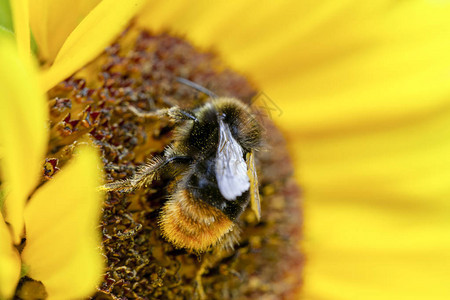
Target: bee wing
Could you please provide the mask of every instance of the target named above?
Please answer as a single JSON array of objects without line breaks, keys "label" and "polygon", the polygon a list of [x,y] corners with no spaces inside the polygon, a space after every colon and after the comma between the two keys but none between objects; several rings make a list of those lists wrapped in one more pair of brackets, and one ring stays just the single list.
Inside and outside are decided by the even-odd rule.
[{"label": "bee wing", "polygon": [[250,180],[250,188],[251,208],[256,216],[258,221],[260,220],[261,214],[260,197],[259,193],[258,180],[255,166],[254,161],[254,157],[253,152],[249,152],[247,155],[246,159],[248,170],[248,176]]},{"label": "bee wing", "polygon": [[243,158],[243,150],[239,143],[234,139],[227,124],[219,119],[219,142],[216,157],[215,167],[217,183],[220,191],[224,198],[231,201],[234,200],[248,190],[250,186],[249,178],[247,174],[247,165]]}]

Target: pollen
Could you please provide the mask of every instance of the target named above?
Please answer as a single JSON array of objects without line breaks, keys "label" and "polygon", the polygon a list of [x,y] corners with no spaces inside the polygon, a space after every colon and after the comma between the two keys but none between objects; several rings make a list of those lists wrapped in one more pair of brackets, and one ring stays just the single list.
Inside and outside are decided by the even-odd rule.
[{"label": "pollen", "polygon": [[200,201],[195,201],[187,190],[181,190],[170,199],[164,206],[161,215],[160,223],[163,236],[177,247],[184,248],[198,252],[203,252],[210,249],[223,240],[230,231],[232,231],[235,224],[220,210]]}]

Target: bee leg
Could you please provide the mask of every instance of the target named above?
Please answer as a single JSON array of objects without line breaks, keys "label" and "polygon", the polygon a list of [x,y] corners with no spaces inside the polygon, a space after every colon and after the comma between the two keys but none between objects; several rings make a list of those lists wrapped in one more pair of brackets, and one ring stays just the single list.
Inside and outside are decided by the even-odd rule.
[{"label": "bee leg", "polygon": [[202,276],[207,270],[210,266],[210,262],[206,256],[205,258],[196,274],[195,281],[195,292],[197,295],[197,299],[203,300],[207,299],[206,296],[203,286],[202,281]]},{"label": "bee leg", "polygon": [[136,189],[138,189],[152,182],[160,173],[164,173],[165,169],[170,163],[180,161],[190,162],[191,158],[190,157],[182,156],[174,156],[167,158],[162,158],[156,155],[154,158],[144,165],[138,169],[138,171],[130,178],[109,183],[104,185],[100,187],[100,190],[107,191],[117,191],[130,192]]},{"label": "bee leg", "polygon": [[203,287],[202,279],[203,275],[207,273],[209,269],[216,265],[218,261],[220,261],[224,256],[225,252],[219,249],[212,249],[214,250],[210,253],[206,253],[202,258],[203,260],[201,264],[199,269],[197,271],[195,278],[195,292],[197,297],[195,298],[202,300],[203,300],[207,299],[206,294]]},{"label": "bee leg", "polygon": [[104,185],[100,187],[101,190],[106,191],[115,191],[130,192],[143,186],[153,181],[153,180],[157,175],[158,171],[164,166],[165,160],[159,157],[154,157],[152,160],[141,167],[138,170],[132,177],[127,179],[115,181]]},{"label": "bee leg", "polygon": [[197,118],[189,112],[183,110],[177,106],[174,106],[170,108],[161,109],[154,111],[150,112],[146,112],[130,105],[129,110],[137,116],[141,118],[149,119],[154,120],[163,117],[167,117],[177,122],[188,120],[193,120],[197,122]]}]

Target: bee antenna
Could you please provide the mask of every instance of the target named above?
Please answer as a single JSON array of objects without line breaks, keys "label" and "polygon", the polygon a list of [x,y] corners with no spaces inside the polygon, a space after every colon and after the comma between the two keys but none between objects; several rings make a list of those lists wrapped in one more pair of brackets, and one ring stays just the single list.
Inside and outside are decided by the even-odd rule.
[{"label": "bee antenna", "polygon": [[197,90],[207,95],[212,98],[218,98],[218,96],[214,93],[208,89],[194,82],[184,78],[180,77],[176,77],[177,82],[184,84]]}]

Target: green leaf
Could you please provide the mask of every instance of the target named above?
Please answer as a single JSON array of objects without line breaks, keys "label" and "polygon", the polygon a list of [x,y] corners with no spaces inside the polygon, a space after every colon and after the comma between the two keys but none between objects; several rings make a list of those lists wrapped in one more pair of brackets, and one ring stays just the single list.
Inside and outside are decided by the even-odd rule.
[{"label": "green leaf", "polygon": [[21,278],[27,275],[29,271],[29,266],[22,263],[21,268],[20,278]]},{"label": "green leaf", "polygon": [[11,32],[13,32],[13,25],[11,11],[10,5],[8,0],[0,0],[0,26],[5,28],[6,29]]},{"label": "green leaf", "polygon": [[[0,31],[7,32],[10,34],[14,34],[14,29],[11,10],[10,4],[9,0],[0,0]],[[38,49],[33,35],[31,31],[31,50],[36,56]]]}]

